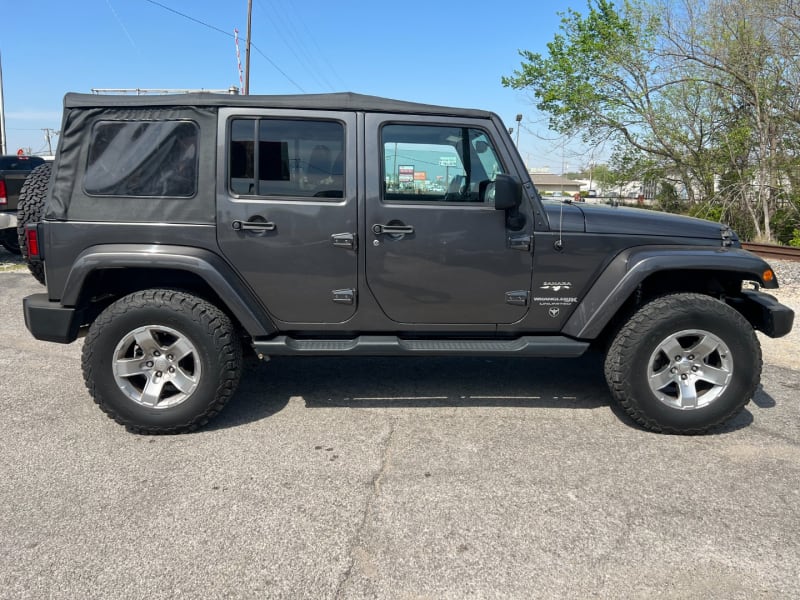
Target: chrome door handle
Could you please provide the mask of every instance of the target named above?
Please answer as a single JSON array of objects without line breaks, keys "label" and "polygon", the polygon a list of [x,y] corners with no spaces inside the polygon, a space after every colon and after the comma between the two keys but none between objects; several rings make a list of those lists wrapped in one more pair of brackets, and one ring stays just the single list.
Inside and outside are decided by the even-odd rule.
[{"label": "chrome door handle", "polygon": [[386,234],[392,235],[403,234],[414,234],[414,227],[409,225],[388,225],[374,224],[371,229],[375,235]]},{"label": "chrome door handle", "polygon": [[232,223],[232,228],[236,231],[274,231],[276,227],[275,223],[266,221],[246,221],[234,220]]}]

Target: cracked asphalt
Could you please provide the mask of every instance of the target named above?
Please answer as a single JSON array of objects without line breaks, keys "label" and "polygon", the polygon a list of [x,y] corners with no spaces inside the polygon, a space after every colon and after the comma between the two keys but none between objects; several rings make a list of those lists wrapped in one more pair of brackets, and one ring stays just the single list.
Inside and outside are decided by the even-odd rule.
[{"label": "cracked asphalt", "polygon": [[249,362],[238,395],[212,425],[193,435],[142,438],[128,433],[99,412],[84,389],[80,367],[80,342],[67,346],[37,342],[24,330],[20,298],[41,289],[25,272],[0,273],[0,579],[0,598],[655,598],[787,598],[800,596],[800,368],[795,360],[769,361],[771,340],[761,337],[767,358],[761,390],[736,420],[710,435],[696,437],[659,436],[635,428],[610,402],[597,355],[574,360],[315,358]]}]

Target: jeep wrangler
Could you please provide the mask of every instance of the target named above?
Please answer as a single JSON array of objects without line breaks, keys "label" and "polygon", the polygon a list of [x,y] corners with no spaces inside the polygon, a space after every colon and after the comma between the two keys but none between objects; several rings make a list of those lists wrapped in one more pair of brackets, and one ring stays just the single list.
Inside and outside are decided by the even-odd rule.
[{"label": "jeep wrangler", "polygon": [[643,428],[666,433],[700,433],[733,417],[752,398],[760,379],[762,356],[755,329],[775,338],[791,331],[794,313],[759,288],[777,288],[775,273],[762,259],[742,249],[738,236],[725,225],[641,209],[542,201],[501,119],[491,112],[427,105],[346,93],[296,96],[237,96],[206,94],[125,98],[67,94],[56,161],[32,175],[21,200],[30,218],[20,224],[30,268],[48,290],[24,298],[25,324],[36,339],[68,344],[85,334],[82,361],[85,383],[99,408],[134,433],[185,433],[203,425],[230,400],[239,382],[244,346],[259,355],[326,355],[578,357],[594,346],[605,351],[605,374],[612,396]]}]

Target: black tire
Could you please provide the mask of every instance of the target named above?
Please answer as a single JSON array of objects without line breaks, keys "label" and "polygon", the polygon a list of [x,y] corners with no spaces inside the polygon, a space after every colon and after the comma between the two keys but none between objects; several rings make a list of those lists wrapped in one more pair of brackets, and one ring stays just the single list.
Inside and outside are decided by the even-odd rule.
[{"label": "black tire", "polygon": [[18,232],[13,228],[0,230],[0,244],[9,252],[16,255],[20,255],[21,253],[20,247],[18,241]]},{"label": "black tire", "polygon": [[179,291],[155,289],[136,292],[120,299],[104,310],[91,326],[83,347],[82,362],[85,382],[94,400],[107,415],[133,432],[144,434],[170,434],[190,432],[202,426],[222,409],[234,394],[241,375],[242,347],[234,325],[226,314],[209,302]]},{"label": "black tire", "polygon": [[28,260],[25,236],[25,228],[27,224],[39,222],[42,218],[51,175],[51,163],[45,163],[33,169],[24,182],[20,192],[17,217],[17,235],[20,252],[27,263],[28,268],[35,279],[44,285],[45,281],[44,265],[40,262],[34,263]]},{"label": "black tire", "polygon": [[643,306],[620,328],[608,351],[605,362],[605,375],[613,397],[637,423],[650,430],[664,433],[701,434],[737,415],[751,399],[759,383],[762,365],[761,349],[752,326],[735,310],[720,300],[699,294],[683,293],[660,297]]}]

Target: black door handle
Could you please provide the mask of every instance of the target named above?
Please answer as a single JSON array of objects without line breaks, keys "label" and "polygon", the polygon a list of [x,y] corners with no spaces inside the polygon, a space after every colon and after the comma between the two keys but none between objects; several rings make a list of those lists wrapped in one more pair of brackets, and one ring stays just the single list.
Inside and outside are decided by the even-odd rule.
[{"label": "black door handle", "polygon": [[276,227],[275,223],[267,221],[246,221],[234,220],[232,223],[232,228],[237,231],[274,231]]},{"label": "black door handle", "polygon": [[386,234],[393,235],[414,234],[414,227],[409,225],[388,225],[374,224],[371,229],[375,235]]}]

